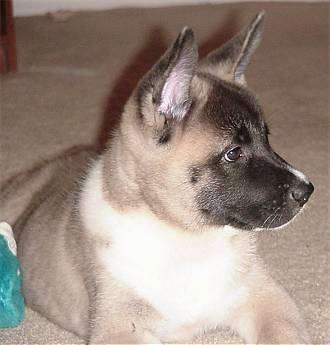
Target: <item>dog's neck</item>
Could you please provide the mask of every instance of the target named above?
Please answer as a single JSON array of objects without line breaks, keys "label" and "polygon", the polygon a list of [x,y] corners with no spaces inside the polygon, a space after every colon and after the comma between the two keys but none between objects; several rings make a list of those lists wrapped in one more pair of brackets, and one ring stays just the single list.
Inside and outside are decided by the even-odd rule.
[{"label": "dog's neck", "polygon": [[123,143],[120,136],[114,136],[109,144],[109,149],[104,152],[101,157],[102,175],[103,192],[106,199],[112,206],[122,211],[128,211],[142,206],[143,201],[140,195],[140,191],[136,179],[133,159],[131,156],[129,151],[123,148]]},{"label": "dog's neck", "polygon": [[[245,244],[250,243],[247,252],[255,252],[255,235],[250,232],[242,231],[228,225],[211,227],[206,231],[201,231],[196,227],[195,231],[191,232],[187,232],[179,227],[162,220],[158,218],[142,200],[135,191],[134,187],[131,183],[120,176],[125,176],[119,167],[110,170],[106,166],[110,161],[101,156],[101,159],[96,162],[87,177],[82,190],[82,196],[80,202],[80,209],[82,212],[84,221],[90,225],[97,224],[108,224],[112,223],[117,224],[119,219],[126,219],[137,218],[141,224],[145,222],[148,226],[152,223],[154,227],[158,226],[163,232],[176,233],[183,238],[192,236],[197,238],[201,237],[206,238],[221,234],[221,238],[232,239],[236,245],[242,241]],[[104,216],[104,219],[97,219],[97,215],[99,215]],[[115,219],[107,219],[110,216]]]}]

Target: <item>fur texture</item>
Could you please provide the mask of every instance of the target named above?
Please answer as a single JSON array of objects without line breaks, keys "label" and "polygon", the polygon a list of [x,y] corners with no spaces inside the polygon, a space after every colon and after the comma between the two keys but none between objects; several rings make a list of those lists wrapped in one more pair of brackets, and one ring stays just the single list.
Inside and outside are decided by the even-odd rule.
[{"label": "fur texture", "polygon": [[141,81],[127,102],[120,123],[109,143],[109,148],[101,154],[90,151],[73,151],[45,162],[26,173],[12,178],[2,187],[3,219],[13,224],[24,277],[23,291],[28,305],[63,327],[85,338],[88,343],[139,343],[190,342],[198,332],[219,326],[228,326],[239,333],[248,343],[300,343],[309,341],[303,323],[294,304],[288,296],[268,275],[255,250],[255,230],[283,226],[299,212],[313,191],[313,186],[302,173],[297,172],[270,148],[267,138],[267,127],[262,116],[262,111],[255,98],[245,87],[244,71],[261,38],[263,18],[262,12],[234,39],[199,63],[193,32],[185,28],[167,52]]}]

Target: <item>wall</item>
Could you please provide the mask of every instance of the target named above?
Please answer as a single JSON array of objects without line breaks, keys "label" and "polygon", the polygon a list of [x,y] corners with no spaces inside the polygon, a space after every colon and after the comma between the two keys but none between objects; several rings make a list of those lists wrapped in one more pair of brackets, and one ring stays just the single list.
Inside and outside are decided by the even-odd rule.
[{"label": "wall", "polygon": [[[190,4],[234,2],[237,0],[14,0],[14,10],[15,16],[25,16],[42,14],[63,9],[68,10],[98,10],[125,7],[154,7],[178,5]],[[245,2],[249,0],[241,0]],[[298,0],[290,0],[293,1],[300,1]],[[314,0],[309,0],[313,2]]]}]

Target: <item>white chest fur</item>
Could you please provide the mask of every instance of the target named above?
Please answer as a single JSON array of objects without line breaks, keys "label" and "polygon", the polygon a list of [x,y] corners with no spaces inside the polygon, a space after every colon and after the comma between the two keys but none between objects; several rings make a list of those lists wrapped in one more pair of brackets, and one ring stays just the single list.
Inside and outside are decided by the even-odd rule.
[{"label": "white chest fur", "polygon": [[[133,290],[135,294],[147,301],[168,320],[169,326],[174,328],[197,322],[215,325],[227,319],[230,307],[244,300],[247,292],[241,280],[246,258],[251,248],[242,248],[242,241],[238,241],[238,230],[228,227],[210,230],[206,233],[190,234],[169,226],[160,221],[149,212],[140,210],[134,212],[123,214],[113,209],[104,198],[102,191],[102,179],[100,162],[87,179],[81,203],[81,209],[85,224],[88,230],[110,242],[110,246],[99,250],[99,259],[113,277],[123,282]],[[246,257],[242,251],[247,252]]]}]

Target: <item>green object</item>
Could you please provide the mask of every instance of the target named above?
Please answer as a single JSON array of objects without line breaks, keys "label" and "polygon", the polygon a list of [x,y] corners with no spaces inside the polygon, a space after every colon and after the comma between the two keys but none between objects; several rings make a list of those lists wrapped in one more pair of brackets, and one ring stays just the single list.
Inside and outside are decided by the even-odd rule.
[{"label": "green object", "polygon": [[17,257],[13,254],[8,245],[8,243],[4,236],[0,234],[0,328],[15,327],[23,321],[25,313],[25,309],[24,300],[21,291],[21,286],[22,278],[20,272],[19,263]]}]

